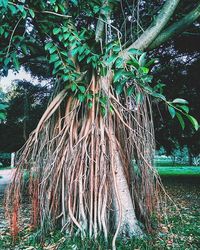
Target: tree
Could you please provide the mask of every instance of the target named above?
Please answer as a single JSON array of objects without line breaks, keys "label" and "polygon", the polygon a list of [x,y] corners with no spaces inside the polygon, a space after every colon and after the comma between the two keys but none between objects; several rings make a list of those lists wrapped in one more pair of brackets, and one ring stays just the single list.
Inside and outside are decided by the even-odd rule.
[{"label": "tree", "polygon": [[5,94],[1,88],[0,89],[0,123],[5,120],[6,116],[6,110],[8,106],[5,99]]},{"label": "tree", "polygon": [[[117,235],[141,237],[143,233],[138,221],[143,222],[147,230],[151,231],[151,217],[157,206],[157,188],[160,181],[153,167],[154,137],[151,107],[151,96],[161,99],[167,104],[173,117],[176,115],[182,124],[182,115],[188,118],[198,130],[198,123],[184,108],[188,103],[184,100],[179,98],[169,103],[161,93],[151,86],[152,77],[149,73],[149,68],[154,61],[148,61],[145,51],[160,45],[173,35],[183,31],[186,25],[193,23],[199,16],[200,4],[188,4],[178,9],[179,0],[168,0],[163,3],[144,1],[126,1],[126,3],[112,0],[104,1],[51,0],[49,1],[35,1],[11,2],[1,1],[2,25],[1,29],[2,41],[5,45],[1,49],[3,72],[13,67],[17,70],[29,57],[31,61],[40,49],[43,61],[50,65],[55,82],[55,88],[52,101],[47,109],[19,155],[15,177],[7,197],[7,208],[10,215],[12,232],[15,237],[18,230],[17,222],[22,184],[22,169],[29,169],[31,177],[30,185],[32,204],[32,222],[33,226],[39,225],[43,234],[56,225],[72,234],[75,232],[96,238],[99,233],[103,233],[106,240],[108,233],[113,233],[113,249]],[[175,22],[178,14],[173,18],[174,11],[180,9],[189,13]],[[143,19],[139,17],[138,11],[140,7]],[[151,12],[145,15],[148,6]]]},{"label": "tree", "polygon": [[[199,121],[199,106],[200,104],[198,96],[199,90],[199,72],[198,70],[200,61],[199,60],[200,51],[198,46],[200,37],[198,34],[198,21],[193,26],[190,32],[186,32],[170,41],[161,48],[155,50],[152,54],[156,54],[160,49],[161,55],[159,58],[159,62],[156,66],[154,72],[154,80],[155,84],[159,80],[168,86],[165,91],[165,95],[168,99],[172,99],[180,95],[190,103],[190,111]],[[178,122],[170,121],[168,111],[165,106],[159,106],[159,113],[157,107],[154,107],[153,111],[154,118],[156,122],[155,125],[155,131],[157,142],[157,147],[165,146],[164,147],[169,155],[178,147],[182,148],[187,145],[189,156],[189,161],[188,163],[192,165],[192,158],[200,153],[199,148],[199,131],[197,132],[186,123],[184,130],[179,129]]]},{"label": "tree", "polygon": [[23,145],[27,139],[29,135],[36,127],[39,121],[47,106],[47,102],[49,97],[49,90],[46,86],[42,86],[38,84],[33,85],[31,82],[17,80],[13,82],[11,89],[6,93],[8,106],[6,114],[6,118],[2,124],[0,124],[0,152],[14,152],[20,149]]}]

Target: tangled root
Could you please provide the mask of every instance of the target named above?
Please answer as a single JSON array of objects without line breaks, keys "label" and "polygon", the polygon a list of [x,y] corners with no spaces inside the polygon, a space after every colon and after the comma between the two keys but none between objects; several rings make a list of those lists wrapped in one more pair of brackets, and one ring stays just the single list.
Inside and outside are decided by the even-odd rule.
[{"label": "tangled root", "polygon": [[18,215],[23,187],[23,171],[28,170],[30,174],[29,187],[29,194],[32,204],[32,213],[31,224],[33,228],[39,226],[44,235],[47,231],[59,225],[61,229],[70,233],[80,233],[84,236],[96,237],[102,232],[106,240],[109,232],[115,232],[115,239],[123,226],[130,229],[126,217],[123,213],[123,206],[121,198],[119,182],[115,174],[120,172],[126,183],[134,212],[137,218],[145,224],[147,230],[151,230],[151,216],[157,206],[159,185],[160,181],[153,167],[154,141],[153,125],[151,111],[151,103],[148,96],[136,85],[136,94],[143,93],[143,101],[137,105],[134,101],[134,97],[124,98],[115,95],[111,88],[107,93],[101,86],[101,81],[93,76],[89,88],[94,94],[97,92],[107,96],[106,115],[101,114],[101,103],[93,97],[91,109],[87,103],[83,103],[72,97],[68,97],[66,90],[60,91],[52,101],[40,121],[36,129],[32,133],[23,148],[18,152],[17,167],[13,181],[9,188],[6,199],[6,211],[9,216],[12,235],[16,237],[19,229],[18,224]]}]

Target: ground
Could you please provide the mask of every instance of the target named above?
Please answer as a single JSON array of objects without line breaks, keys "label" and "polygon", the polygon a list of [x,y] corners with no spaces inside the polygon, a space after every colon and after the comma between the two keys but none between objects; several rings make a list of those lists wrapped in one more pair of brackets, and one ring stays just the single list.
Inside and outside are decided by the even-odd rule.
[{"label": "ground", "polygon": [[[166,249],[185,250],[189,249],[193,250],[200,249],[200,195],[199,184],[200,178],[196,177],[166,177],[162,180],[167,191],[174,202],[162,202],[166,207],[167,217],[163,214],[162,214],[160,223],[155,221],[155,228],[157,228],[154,234],[144,240],[135,240],[123,241],[121,240],[117,242],[117,249],[125,250],[126,249],[134,250],[145,249],[149,250]],[[104,245],[101,240],[98,243],[87,239],[83,241],[77,238],[67,239],[59,233],[52,233],[47,239],[42,246],[37,244],[37,234],[30,231],[28,227],[28,210],[27,201],[24,203],[22,211],[22,219],[21,228],[23,229],[20,236],[20,240],[14,245],[11,244],[11,238],[9,234],[6,221],[4,217],[3,206],[3,198],[1,193],[0,198],[0,250],[8,249],[13,250],[23,249],[27,250],[34,249],[61,249],[84,249],[97,250],[111,249],[109,245]]]}]

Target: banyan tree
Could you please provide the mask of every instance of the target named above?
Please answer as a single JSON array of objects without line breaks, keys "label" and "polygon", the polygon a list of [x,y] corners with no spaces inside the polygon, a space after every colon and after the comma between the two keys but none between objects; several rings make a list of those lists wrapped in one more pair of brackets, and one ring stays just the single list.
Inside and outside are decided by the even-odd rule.
[{"label": "banyan tree", "polygon": [[54,83],[53,92],[47,108],[36,128],[30,135],[27,141],[17,154],[15,175],[6,197],[6,211],[10,221],[11,233],[15,237],[19,231],[18,221],[24,185],[23,176],[25,171],[29,173],[29,183],[28,192],[32,207],[30,223],[35,228],[39,228],[42,235],[57,227],[71,235],[78,234],[95,238],[102,234],[106,241],[110,233],[113,237],[113,249],[117,236],[126,237],[141,237],[152,228],[151,219],[159,207],[159,191],[161,184],[153,163],[155,144],[152,115],[152,100],[155,98],[165,103],[172,117],[177,117],[183,127],[185,118],[189,119],[197,130],[199,124],[188,112],[187,103],[184,99],[178,98],[169,102],[160,91],[160,86],[153,85],[151,73],[155,60],[149,58],[148,52],[180,33],[195,21],[200,16],[200,3],[190,3],[178,0],[154,1],[84,0],[39,0],[9,1],[1,0],[0,4],[1,22],[0,33],[1,37],[0,62],[2,69],[1,74],[7,75],[8,69],[19,70],[21,66],[28,68],[35,67],[40,74],[49,74]]}]

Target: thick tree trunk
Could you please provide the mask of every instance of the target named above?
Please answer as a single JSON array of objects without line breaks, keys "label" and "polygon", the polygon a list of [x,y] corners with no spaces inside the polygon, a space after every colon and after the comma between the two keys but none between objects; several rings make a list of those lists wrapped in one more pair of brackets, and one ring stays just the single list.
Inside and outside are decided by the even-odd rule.
[{"label": "thick tree trunk", "polygon": [[[121,159],[119,150],[117,144],[117,140],[114,133],[113,128],[111,128],[109,134],[111,153],[111,161],[113,180],[112,179],[113,191],[113,200],[114,218],[116,231],[116,235],[118,234],[122,236],[135,237],[139,237],[143,235],[142,231],[138,224],[138,221],[136,217],[134,204],[130,194],[130,191],[124,169],[123,162]],[[111,125],[112,126],[112,122]]]},{"label": "thick tree trunk", "polygon": [[118,231],[119,231],[119,235],[127,237],[140,237],[144,234],[139,226],[137,218],[136,219],[135,209],[132,198],[131,197],[130,192],[125,175],[122,163],[120,159],[119,153],[117,150],[114,152],[115,158],[114,160],[115,164],[114,181],[113,185],[115,185],[115,187],[113,193],[113,204],[115,216],[115,225]]}]

